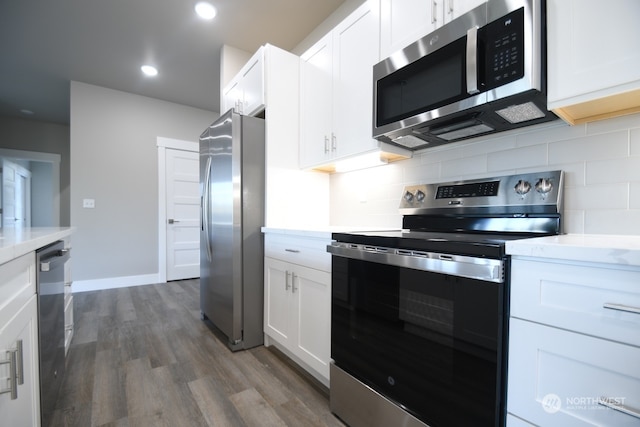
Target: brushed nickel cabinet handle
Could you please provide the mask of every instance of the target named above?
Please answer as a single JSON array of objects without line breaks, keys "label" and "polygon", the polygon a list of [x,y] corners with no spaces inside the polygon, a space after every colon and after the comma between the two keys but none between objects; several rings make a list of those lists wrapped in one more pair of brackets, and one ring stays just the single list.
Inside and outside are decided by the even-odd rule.
[{"label": "brushed nickel cabinet handle", "polygon": [[300,250],[294,249],[285,248],[286,253],[287,252],[294,253],[300,253]]},{"label": "brushed nickel cabinet handle", "polygon": [[640,314],[640,307],[631,306],[622,304],[612,303],[603,303],[603,308],[612,310],[621,311],[638,314]]},{"label": "brushed nickel cabinet handle", "polygon": [[11,400],[16,400],[18,396],[17,389],[18,384],[17,373],[17,349],[6,350],[8,360],[0,362],[0,365],[9,364],[9,377],[5,379],[7,379],[9,383],[9,387],[5,389],[0,390],[0,394],[10,393]]},{"label": "brushed nickel cabinet handle", "polygon": [[289,277],[291,273],[289,271],[285,271],[285,276],[286,274],[285,281],[285,290],[288,291],[291,286],[290,287],[289,281]]},{"label": "brushed nickel cabinet handle", "polygon": [[436,0],[432,0],[432,17],[431,22],[432,24],[436,23],[437,19],[437,5]]},{"label": "brushed nickel cabinet handle", "polygon": [[16,369],[17,385],[24,385],[24,365],[23,344],[23,340],[18,340],[16,346]]},{"label": "brushed nickel cabinet handle", "polygon": [[292,271],[292,293],[295,293],[297,290],[297,288],[295,284],[296,278],[297,276]]}]

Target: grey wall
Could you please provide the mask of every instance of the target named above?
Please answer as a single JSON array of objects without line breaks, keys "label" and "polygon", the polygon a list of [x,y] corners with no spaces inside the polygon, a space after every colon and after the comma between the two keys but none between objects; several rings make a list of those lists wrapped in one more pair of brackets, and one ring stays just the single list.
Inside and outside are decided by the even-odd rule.
[{"label": "grey wall", "polygon": [[[70,222],[69,200],[70,196],[70,157],[69,126],[37,121],[4,117],[0,117],[0,148],[25,151],[56,154],[60,155],[60,211],[59,215],[60,221],[59,225],[68,226]],[[45,222],[40,225],[52,225]]]},{"label": "grey wall", "polygon": [[[54,200],[55,194],[48,190],[47,186],[43,185],[33,185],[38,182],[45,183],[51,179],[53,172],[52,164],[47,162],[30,162],[29,169],[32,175],[31,197],[32,201],[31,208],[31,227],[52,226],[57,225],[50,209],[46,209],[45,207],[54,205]],[[68,216],[69,208],[68,198],[65,206],[65,210]],[[67,216],[66,225],[70,224]]]},{"label": "grey wall", "polygon": [[[216,113],[77,82],[71,82],[70,131],[71,151],[71,225],[78,228],[72,237],[74,281],[149,275],[158,274],[158,156],[156,142],[158,136],[197,142],[202,130],[218,117]],[[81,201],[86,198],[95,199],[95,209],[83,209]]]}]

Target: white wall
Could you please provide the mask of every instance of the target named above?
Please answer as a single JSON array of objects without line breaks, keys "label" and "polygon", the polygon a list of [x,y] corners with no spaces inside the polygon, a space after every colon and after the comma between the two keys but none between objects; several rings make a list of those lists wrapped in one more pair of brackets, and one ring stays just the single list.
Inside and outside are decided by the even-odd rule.
[{"label": "white wall", "polygon": [[[197,142],[200,134],[220,114],[77,82],[71,82],[70,129],[71,161],[71,225],[78,228],[72,237],[73,251],[74,289],[77,282],[99,281],[106,278],[120,285],[152,283],[158,274],[158,175],[156,138],[160,136]],[[81,202],[85,198],[95,199],[95,209],[84,209]]]},{"label": "white wall", "polygon": [[367,0],[345,0],[343,4],[341,5],[319,25],[292,50],[292,54],[301,55],[329,32]]},{"label": "white wall", "polygon": [[222,90],[236,75],[240,70],[249,60],[254,53],[249,52],[227,45],[223,45],[220,51],[220,74],[221,106],[223,97]]},{"label": "white wall", "polygon": [[565,187],[565,232],[571,233],[640,235],[640,114],[571,127],[560,121],[472,140],[424,150],[411,159],[361,171],[331,175],[331,225],[401,227],[401,216],[397,211],[404,185],[510,174],[522,172],[562,169],[566,172]]}]

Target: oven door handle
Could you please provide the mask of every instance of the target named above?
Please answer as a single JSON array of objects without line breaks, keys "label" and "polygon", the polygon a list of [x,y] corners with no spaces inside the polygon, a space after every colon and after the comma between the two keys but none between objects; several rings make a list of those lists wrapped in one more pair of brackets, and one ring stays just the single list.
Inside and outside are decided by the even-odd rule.
[{"label": "oven door handle", "polygon": [[411,250],[363,245],[338,242],[334,242],[326,247],[328,252],[335,256],[382,264],[391,265],[403,268],[407,268],[469,278],[496,283],[504,283],[505,261],[498,259],[491,259]]}]

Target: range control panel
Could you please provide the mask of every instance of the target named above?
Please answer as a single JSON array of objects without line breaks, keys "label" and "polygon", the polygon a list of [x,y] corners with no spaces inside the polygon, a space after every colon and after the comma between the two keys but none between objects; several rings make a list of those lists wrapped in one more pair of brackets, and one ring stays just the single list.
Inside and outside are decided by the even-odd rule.
[{"label": "range control panel", "polygon": [[449,208],[480,207],[561,205],[562,199],[564,174],[561,170],[520,174],[480,179],[406,186],[403,191],[400,207],[404,214],[420,214],[422,210]]}]

